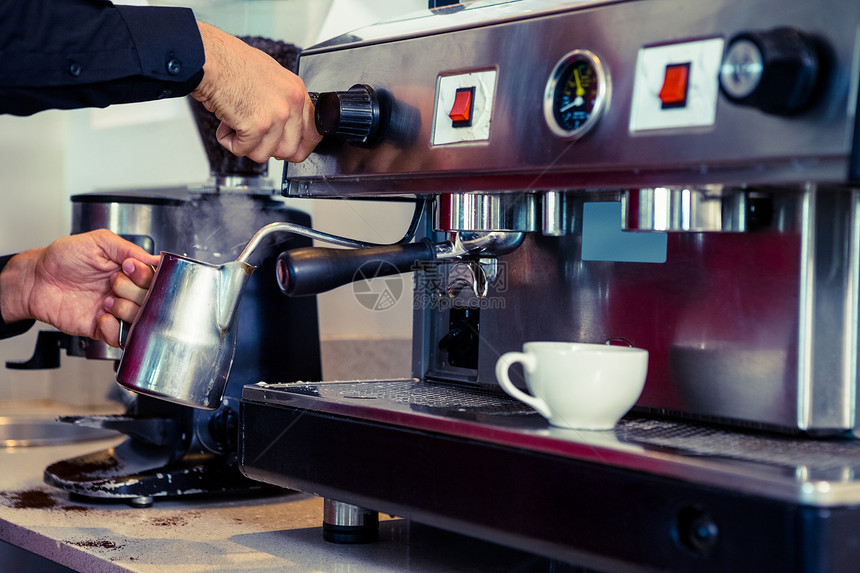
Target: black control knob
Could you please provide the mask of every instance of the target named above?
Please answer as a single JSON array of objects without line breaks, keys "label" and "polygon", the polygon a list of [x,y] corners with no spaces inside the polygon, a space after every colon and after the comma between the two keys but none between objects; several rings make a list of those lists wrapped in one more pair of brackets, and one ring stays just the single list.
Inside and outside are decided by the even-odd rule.
[{"label": "black control knob", "polygon": [[339,92],[325,92],[317,94],[315,98],[315,123],[320,134],[341,139],[355,145],[371,145],[379,130],[380,120],[380,109],[379,100],[374,90],[370,86],[362,84],[356,84],[347,91]]},{"label": "black control knob", "polygon": [[720,71],[720,88],[725,97],[736,104],[754,107],[770,114],[783,115],[793,115],[805,109],[811,102],[821,75],[821,64],[818,50],[813,39],[795,28],[784,27],[760,32],[745,32],[737,35],[729,43]]}]

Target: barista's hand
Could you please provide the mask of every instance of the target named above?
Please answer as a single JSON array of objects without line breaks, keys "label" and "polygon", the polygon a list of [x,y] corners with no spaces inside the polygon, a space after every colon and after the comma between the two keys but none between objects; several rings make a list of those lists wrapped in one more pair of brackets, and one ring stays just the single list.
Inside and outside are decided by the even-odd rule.
[{"label": "barista's hand", "polygon": [[[136,258],[127,258],[122,263],[122,272],[115,272],[111,281],[113,296],[107,299],[105,308],[114,316],[130,324],[134,321],[146,296],[154,275],[153,265],[159,262],[159,257],[155,257],[147,264]],[[107,321],[106,327],[113,335],[113,322],[106,316],[101,319]]]},{"label": "barista's hand", "polygon": [[119,326],[117,318],[133,322],[151,280],[152,270],[145,265],[157,265],[160,259],[109,231],[101,230],[60,238],[45,248],[29,250],[13,257],[0,275],[0,313],[8,323],[26,319],[35,319],[52,325],[64,332],[104,341],[113,346],[118,346]]},{"label": "barista's hand", "polygon": [[204,23],[198,22],[205,53],[204,75],[201,82],[191,95],[217,116],[222,122],[215,134],[218,141],[235,156],[246,156],[260,164],[272,158],[294,162],[304,161],[322,139],[314,126],[314,109],[302,80],[265,53],[232,36]]}]

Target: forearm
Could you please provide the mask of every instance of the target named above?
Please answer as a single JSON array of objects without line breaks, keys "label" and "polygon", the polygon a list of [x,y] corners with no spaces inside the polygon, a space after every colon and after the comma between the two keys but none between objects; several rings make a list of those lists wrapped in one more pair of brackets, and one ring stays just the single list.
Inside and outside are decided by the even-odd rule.
[{"label": "forearm", "polygon": [[242,42],[237,39],[206,23],[198,22],[198,28],[206,57],[203,67],[204,74],[201,81],[192,93],[195,98],[204,101],[210,99],[215,86],[219,84],[218,74],[227,71],[223,61],[228,57],[229,43],[233,41]]},{"label": "forearm", "polygon": [[29,314],[27,302],[27,294],[32,287],[34,274],[33,269],[37,255],[37,251],[30,251],[9,257],[0,257],[0,339],[22,333],[32,326],[33,321]]},{"label": "forearm", "polygon": [[33,249],[13,256],[7,263],[0,273],[0,313],[7,323],[34,318],[31,314],[29,308],[29,293],[33,288],[35,266],[39,253],[43,249]]}]

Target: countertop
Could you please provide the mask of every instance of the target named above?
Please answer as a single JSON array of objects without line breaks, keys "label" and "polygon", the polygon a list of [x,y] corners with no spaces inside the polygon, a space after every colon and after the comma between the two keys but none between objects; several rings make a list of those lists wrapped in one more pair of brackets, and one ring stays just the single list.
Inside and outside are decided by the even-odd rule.
[{"label": "countertop", "polygon": [[[230,571],[243,572],[329,572],[336,573],[404,571],[438,572],[459,571],[560,571],[567,568],[562,564],[522,552],[404,520],[380,515],[380,541],[364,545],[337,545],[322,540],[322,499],[296,492],[262,498],[195,500],[158,500],[149,508],[134,508],[123,502],[91,502],[47,485],[42,480],[43,469],[52,462],[106,448],[121,442],[121,438],[59,446],[43,446],[0,449],[0,540],[77,571],[100,573],[131,572],[150,573]],[[14,571],[43,571],[44,567],[22,569],[18,560]],[[6,571],[0,554],[0,570]]]}]

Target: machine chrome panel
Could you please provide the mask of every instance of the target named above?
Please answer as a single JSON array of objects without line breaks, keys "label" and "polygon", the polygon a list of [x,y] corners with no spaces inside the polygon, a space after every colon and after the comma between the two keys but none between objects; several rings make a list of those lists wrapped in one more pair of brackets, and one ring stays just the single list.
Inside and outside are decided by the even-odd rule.
[{"label": "machine chrome panel", "polygon": [[[367,43],[310,50],[301,57],[300,74],[311,91],[333,91],[359,82],[370,84],[387,98],[391,112],[383,141],[369,149],[334,143],[321,147],[306,162],[286,168],[286,186],[288,194],[332,196],[343,194],[608,187],[773,182],[845,182],[848,178],[857,96],[857,28],[860,6],[852,0],[835,0],[825,11],[814,3],[768,0],[732,5],[697,0],[680,11],[672,0],[649,0],[597,5],[589,3],[571,6],[564,12],[515,14],[509,20],[437,34],[416,32],[412,36],[385,43]],[[715,125],[630,133],[629,126],[637,57],[641,48],[708,38],[728,38],[752,26],[761,30],[792,25],[825,40],[830,55],[825,82],[810,109],[792,118],[770,115],[717,98]],[[553,134],[543,117],[544,88],[558,59],[576,49],[590,51],[600,58],[612,80],[612,93],[600,121],[582,138],[572,142]],[[430,143],[438,77],[480,69],[498,69],[489,141],[434,146]],[[432,28],[435,18],[449,17],[431,15],[420,21]],[[529,6],[528,0],[511,4]]]},{"label": "machine chrome panel", "polygon": [[476,231],[501,231],[506,230],[524,232],[538,231],[537,210],[538,200],[535,194],[527,193],[508,194],[498,193],[493,194],[471,193],[447,194],[439,197],[436,202],[435,225],[437,230]]},{"label": "machine chrome panel", "polygon": [[626,231],[650,231],[703,232],[715,231],[732,232],[743,232],[748,230],[747,214],[750,208],[748,204],[748,194],[742,190],[719,188],[661,188],[641,189],[628,191],[622,198],[623,212],[622,228]]},{"label": "machine chrome panel", "polygon": [[[528,233],[519,248],[495,258],[492,275],[478,298],[470,288],[453,293],[449,285],[457,283],[456,268],[448,265],[429,266],[416,275],[413,372],[422,378],[496,387],[495,364],[501,353],[518,350],[528,340],[570,340],[595,343],[626,343],[650,351],[648,381],[637,405],[638,409],[754,427],[827,434],[855,431],[859,423],[856,402],[858,331],[858,193],[809,184],[801,187],[755,188],[756,202],[766,198],[773,212],[755,218],[748,214],[747,232],[675,232],[666,234],[666,262],[625,262],[621,260],[588,260],[583,256],[585,208],[595,200],[618,201],[617,194],[569,193],[564,196],[564,217],[557,222],[565,234]],[[469,330],[481,333],[470,340],[462,333]]]}]

